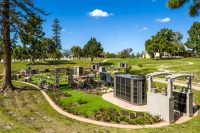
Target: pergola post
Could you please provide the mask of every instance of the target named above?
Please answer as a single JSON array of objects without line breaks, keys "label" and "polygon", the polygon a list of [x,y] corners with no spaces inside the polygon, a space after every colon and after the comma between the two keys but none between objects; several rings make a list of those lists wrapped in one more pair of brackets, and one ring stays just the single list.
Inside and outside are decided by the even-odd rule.
[{"label": "pergola post", "polygon": [[168,83],[167,90],[167,95],[168,97],[172,97],[172,94],[173,82],[171,78],[169,78],[167,79]]},{"label": "pergola post", "polygon": [[148,76],[148,92],[151,92],[153,79],[152,80],[152,76]]},{"label": "pergola post", "polygon": [[58,74],[59,71],[56,67],[55,72],[55,86],[58,87],[59,85],[59,72]]},{"label": "pergola post", "polygon": [[192,77],[189,77],[188,80],[188,92],[186,96],[187,96],[187,100],[186,103],[187,103],[186,110],[186,114],[191,117],[192,115],[193,117],[193,101],[192,86]]}]

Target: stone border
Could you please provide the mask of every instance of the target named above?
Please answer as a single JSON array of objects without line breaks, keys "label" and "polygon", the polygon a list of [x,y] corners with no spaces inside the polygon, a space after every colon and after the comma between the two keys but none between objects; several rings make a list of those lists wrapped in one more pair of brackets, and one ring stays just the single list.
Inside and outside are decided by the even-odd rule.
[{"label": "stone border", "polygon": [[[42,90],[37,86],[33,84],[25,82],[20,81],[16,81],[14,82],[19,82],[32,86],[36,88],[40,91],[51,106],[51,107],[59,113],[65,116],[75,120],[91,124],[100,126],[109,127],[119,128],[128,129],[134,129],[151,128],[155,128],[162,127],[170,125],[170,123],[166,122],[161,122],[156,124],[148,125],[128,125],[116,124],[104,122],[93,120],[89,119],[74,115],[64,111],[57,106],[46,93],[46,92]],[[198,111],[193,115],[196,116],[198,115]],[[182,122],[177,124],[180,124],[184,122],[186,121],[184,121]],[[188,119],[189,120],[193,119],[192,118]]]}]

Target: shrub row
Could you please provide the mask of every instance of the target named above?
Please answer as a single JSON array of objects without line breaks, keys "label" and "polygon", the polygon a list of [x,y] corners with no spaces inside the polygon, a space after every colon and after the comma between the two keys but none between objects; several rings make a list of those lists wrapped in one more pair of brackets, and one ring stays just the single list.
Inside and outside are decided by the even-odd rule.
[{"label": "shrub row", "polygon": [[162,121],[161,120],[159,116],[153,116],[148,113],[138,112],[130,112],[125,110],[117,111],[116,109],[112,108],[106,109],[108,108],[101,108],[95,112],[94,118],[99,121],[111,122],[122,123],[126,123],[134,125],[139,125],[152,124],[158,122]]}]

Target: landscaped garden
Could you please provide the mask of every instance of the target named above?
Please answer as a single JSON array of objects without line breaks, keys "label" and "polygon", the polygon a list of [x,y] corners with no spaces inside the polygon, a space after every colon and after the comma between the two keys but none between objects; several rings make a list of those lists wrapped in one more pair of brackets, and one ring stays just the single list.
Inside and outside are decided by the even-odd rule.
[{"label": "landscaped garden", "polygon": [[65,110],[73,114],[100,121],[129,124],[139,125],[150,124],[156,123],[161,121],[159,117],[160,116],[153,116],[147,113],[139,112],[135,112],[123,109],[104,100],[103,100],[101,96],[87,93],[87,90],[86,92],[79,90],[74,89],[68,86],[63,86],[59,89],[61,90],[55,91],[47,90],[47,94],[60,106]]},{"label": "landscaped garden", "polygon": [[[160,128],[153,128],[132,130],[130,129],[122,129],[103,127],[93,125],[76,121],[63,116],[59,114],[51,107],[49,105],[42,95],[38,90],[24,84],[14,82],[15,85],[22,88],[29,88],[28,90],[24,90],[20,92],[9,92],[6,96],[0,95],[0,117],[1,115],[0,124],[0,132],[19,132],[23,133],[32,132],[75,132],[73,131],[82,132],[91,132],[91,133],[95,132],[124,133],[138,132],[139,133],[149,133],[156,132],[165,133],[167,132],[176,133],[177,131],[183,133],[187,133],[189,132],[196,133],[200,132],[199,125],[200,119],[199,115],[191,120],[187,122],[180,125],[173,124],[169,126]],[[194,102],[200,104],[200,91],[194,91]]]},{"label": "landscaped garden", "polygon": [[[131,133],[135,132],[142,133],[200,133],[200,30],[200,23],[198,18],[200,15],[200,0],[168,0],[164,1],[154,0],[145,1],[137,0],[131,1],[115,0],[103,1],[95,0],[91,1],[73,0],[74,1],[67,0],[60,2],[53,0],[44,0],[37,2],[33,0],[1,0],[0,5],[0,133],[77,133]],[[189,16],[183,15],[187,9]],[[177,9],[173,11],[169,9]]]}]

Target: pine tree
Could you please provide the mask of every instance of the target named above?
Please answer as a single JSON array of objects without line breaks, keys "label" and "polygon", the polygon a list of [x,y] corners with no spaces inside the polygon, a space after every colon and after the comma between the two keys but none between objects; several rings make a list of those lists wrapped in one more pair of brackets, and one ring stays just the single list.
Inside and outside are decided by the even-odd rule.
[{"label": "pine tree", "polygon": [[199,14],[200,4],[200,0],[168,0],[168,7],[169,7],[173,9],[179,8],[184,6],[185,4],[190,2],[191,4],[189,8],[189,15],[195,17],[193,16],[198,16]]},{"label": "pine tree", "polygon": [[20,37],[21,41],[24,45],[28,45],[29,47],[28,46],[29,55],[33,64],[35,63],[35,59],[40,57],[38,55],[43,52],[41,48],[41,41],[45,34],[44,33],[42,30],[42,22],[43,22],[40,17],[39,17],[35,15],[31,15],[29,18],[28,22],[25,25],[24,29],[21,29],[20,32]]},{"label": "pine tree", "polygon": [[2,33],[3,51],[4,71],[3,83],[3,87],[4,91],[12,89],[13,90],[14,88],[11,81],[11,41],[10,37],[11,33],[11,29],[16,30],[14,31],[19,31],[19,29],[23,29],[24,27],[24,22],[25,24],[30,15],[40,13],[45,15],[45,12],[42,10],[34,6],[33,2],[30,0],[1,0],[0,5],[0,22],[2,29]]},{"label": "pine tree", "polygon": [[97,57],[101,57],[103,53],[103,51],[104,51],[100,42],[97,42],[96,38],[91,38],[84,47],[84,54],[86,57],[90,57],[92,62],[93,62],[94,58]]},{"label": "pine tree", "polygon": [[58,19],[56,18],[54,21],[52,28],[53,26],[53,37],[52,37],[55,42],[54,50],[56,51],[56,49],[61,50],[62,49],[61,42],[61,38],[60,40],[61,35],[61,31],[62,27],[61,28],[60,23]]}]

